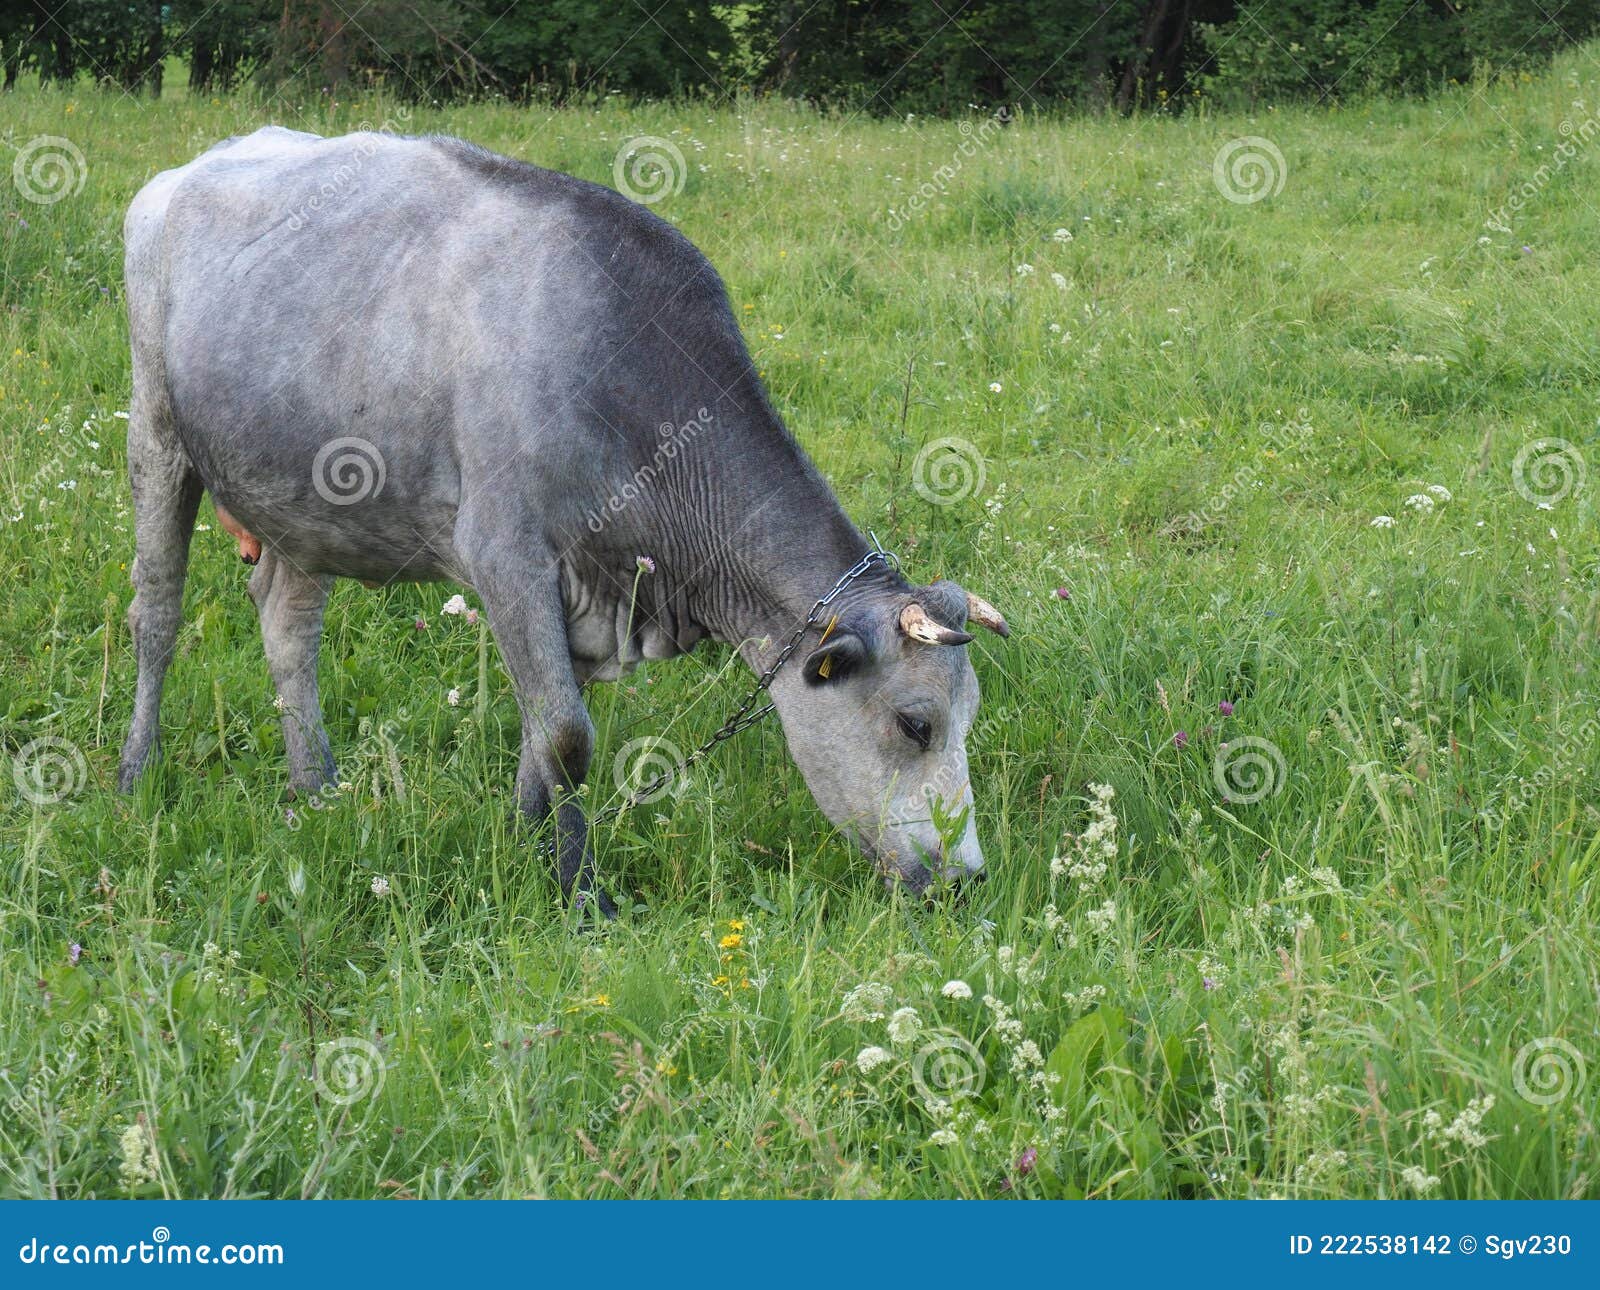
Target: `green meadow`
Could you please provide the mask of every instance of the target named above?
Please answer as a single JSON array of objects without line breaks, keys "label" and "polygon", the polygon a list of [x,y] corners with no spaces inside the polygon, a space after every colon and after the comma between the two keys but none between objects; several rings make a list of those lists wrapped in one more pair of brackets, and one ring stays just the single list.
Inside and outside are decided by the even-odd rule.
[{"label": "green meadow", "polygon": [[[763,99],[539,109],[48,91],[26,85],[0,102],[0,1196],[410,1197],[1600,1197],[1600,811],[1596,811],[1600,416],[1600,48],[1577,47],[1543,73],[1451,87],[1430,98],[1223,114],[1198,99],[1176,115],[871,120]],[[135,678],[125,618],[134,545],[124,446],[130,380],[119,231],[128,200],[154,173],[268,121],[329,134],[366,126],[448,134],[604,183],[637,182],[719,268],[775,403],[852,513],[921,581],[951,575],[997,604],[1014,630],[972,645],[984,703],[969,743],[988,880],[929,902],[889,892],[816,810],[774,724],[757,726],[594,836],[619,921],[598,931],[564,907],[539,849],[510,823],[519,713],[485,625],[442,611],[455,586],[338,584],[329,607],[320,678],[342,790],[294,802],[246,574],[208,504],[197,532],[158,769],[128,798],[113,786]],[[619,799],[640,749],[671,763],[711,735],[751,680],[723,645],[589,691],[599,741],[586,795],[598,808]]]}]

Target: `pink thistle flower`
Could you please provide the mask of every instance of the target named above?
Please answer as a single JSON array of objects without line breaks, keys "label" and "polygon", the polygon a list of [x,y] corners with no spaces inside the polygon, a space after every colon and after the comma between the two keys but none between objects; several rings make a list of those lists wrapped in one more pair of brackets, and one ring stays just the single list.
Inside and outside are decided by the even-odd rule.
[{"label": "pink thistle flower", "polygon": [[1186,746],[1189,740],[1189,736],[1187,732],[1183,730],[1178,730],[1172,737],[1172,741],[1175,747],[1181,750]]},{"label": "pink thistle flower", "polygon": [[1218,705],[1218,711],[1224,717],[1233,715],[1234,711],[1234,705],[1231,701],[1223,700]]}]

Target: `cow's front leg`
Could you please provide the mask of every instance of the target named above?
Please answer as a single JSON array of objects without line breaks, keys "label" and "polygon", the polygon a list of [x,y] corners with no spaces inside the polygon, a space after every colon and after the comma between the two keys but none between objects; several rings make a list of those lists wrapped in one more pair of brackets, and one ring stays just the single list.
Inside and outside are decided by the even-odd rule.
[{"label": "cow's front leg", "polygon": [[324,610],[331,580],[306,573],[269,548],[262,554],[248,585],[258,609],[264,647],[281,712],[291,789],[309,795],[335,779],[335,768],[320,706],[317,666]]},{"label": "cow's front leg", "polygon": [[581,905],[592,898],[608,919],[615,916],[615,906],[597,886],[587,827],[578,793],[592,757],[594,729],[572,669],[564,609],[554,559],[531,558],[526,547],[511,551],[493,545],[470,556],[468,566],[474,588],[482,598],[496,642],[515,689],[522,720],[521,755],[516,784],[518,809],[536,823],[554,814],[556,866],[563,894]]}]

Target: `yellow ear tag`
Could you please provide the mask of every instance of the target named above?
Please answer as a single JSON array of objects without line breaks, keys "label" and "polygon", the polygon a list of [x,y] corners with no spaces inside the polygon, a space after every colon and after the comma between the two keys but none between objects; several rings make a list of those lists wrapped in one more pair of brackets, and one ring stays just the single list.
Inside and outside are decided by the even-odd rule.
[{"label": "yellow ear tag", "polygon": [[[829,655],[824,658],[818,667],[817,673],[820,678],[826,679],[830,676],[833,656]],[[825,643],[837,625],[838,615],[834,614],[830,619],[819,640],[819,646]]]}]

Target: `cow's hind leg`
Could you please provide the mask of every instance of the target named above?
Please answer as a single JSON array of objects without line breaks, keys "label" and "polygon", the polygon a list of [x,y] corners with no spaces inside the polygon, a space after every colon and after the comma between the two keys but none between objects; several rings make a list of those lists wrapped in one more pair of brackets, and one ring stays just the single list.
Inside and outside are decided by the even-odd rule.
[{"label": "cow's hind leg", "polygon": [[164,680],[176,643],[191,538],[203,487],[185,453],[161,416],[164,400],[138,397],[137,389],[129,421],[128,450],[131,489],[135,514],[136,552],[131,578],[136,592],[127,614],[137,661],[136,693],[131,726],[121,754],[119,788],[129,792],[159,747],[159,710]]},{"label": "cow's hind leg", "polygon": [[456,548],[465,555],[472,584],[484,602],[494,636],[516,692],[522,719],[521,755],[516,785],[518,808],[528,818],[538,822],[554,814],[556,867],[563,893],[581,903],[591,898],[608,919],[615,916],[615,906],[596,885],[586,823],[578,793],[592,756],[594,731],[572,668],[564,609],[555,562],[525,548],[492,540],[479,544],[469,521],[457,528]]},{"label": "cow's hind leg", "polygon": [[291,789],[309,795],[334,780],[336,772],[320,706],[317,667],[323,615],[332,579],[307,574],[270,548],[265,549],[251,577],[249,588],[258,610],[266,656],[280,707]]}]

